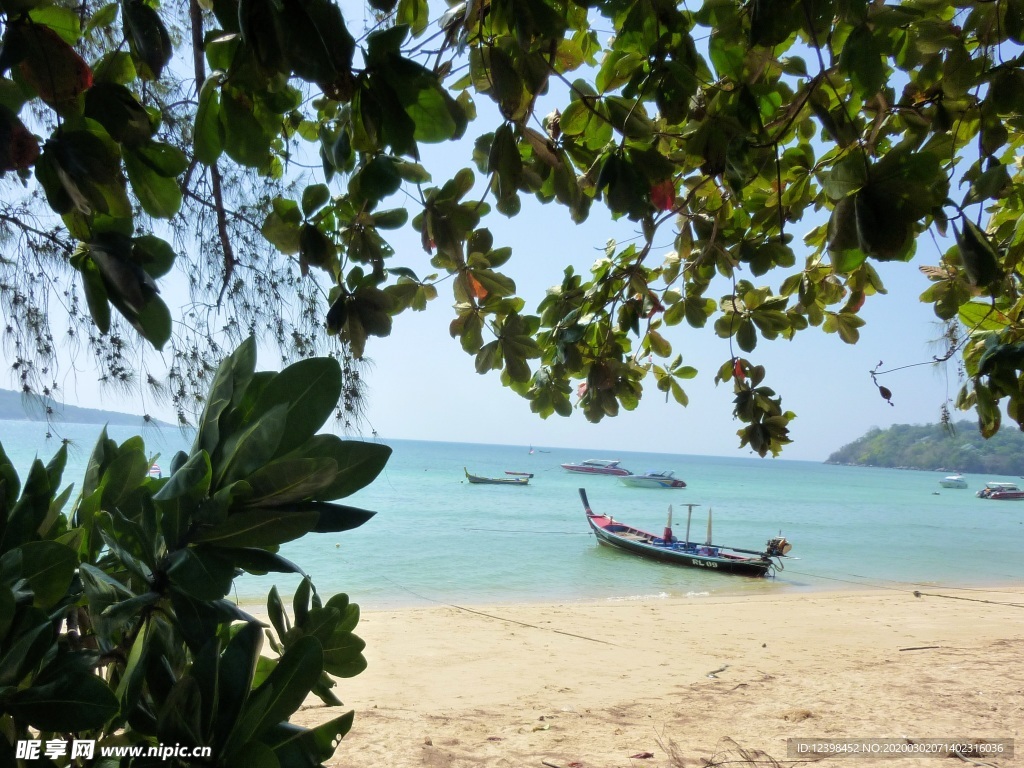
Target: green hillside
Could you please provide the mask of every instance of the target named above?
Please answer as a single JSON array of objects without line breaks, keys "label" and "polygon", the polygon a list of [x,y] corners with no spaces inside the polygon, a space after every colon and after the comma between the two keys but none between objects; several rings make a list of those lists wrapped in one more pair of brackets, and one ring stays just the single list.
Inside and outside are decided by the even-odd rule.
[{"label": "green hillside", "polygon": [[895,425],[885,430],[874,428],[857,440],[841,448],[829,456],[826,463],[928,470],[940,470],[1008,475],[1024,475],[1024,432],[1006,428],[988,440],[981,437],[975,424],[962,420],[950,428],[939,425]]},{"label": "green hillside", "polygon": [[[144,416],[94,409],[83,408],[59,403],[49,398],[26,398],[19,392],[0,389],[0,420],[19,421],[43,421],[47,419],[47,408],[51,409],[50,420],[62,423],[72,423],[121,425],[141,427],[144,423]],[[172,426],[152,419],[150,423],[162,426]]]}]

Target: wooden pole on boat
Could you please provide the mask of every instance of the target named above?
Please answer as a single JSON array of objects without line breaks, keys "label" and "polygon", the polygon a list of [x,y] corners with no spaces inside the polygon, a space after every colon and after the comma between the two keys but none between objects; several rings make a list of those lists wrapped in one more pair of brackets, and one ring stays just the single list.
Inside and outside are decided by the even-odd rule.
[{"label": "wooden pole on boat", "polygon": [[709,512],[707,528],[707,538],[706,545],[710,547],[712,540],[712,511],[709,506]]},{"label": "wooden pole on boat", "polygon": [[663,536],[663,538],[666,544],[671,544],[673,539],[672,524],[673,508],[671,503],[668,508],[668,517]]},{"label": "wooden pole on boat", "polygon": [[687,521],[686,534],[685,540],[686,548],[689,548],[689,540],[691,523],[692,513],[693,507],[700,505],[693,503],[687,503],[688,511]]}]

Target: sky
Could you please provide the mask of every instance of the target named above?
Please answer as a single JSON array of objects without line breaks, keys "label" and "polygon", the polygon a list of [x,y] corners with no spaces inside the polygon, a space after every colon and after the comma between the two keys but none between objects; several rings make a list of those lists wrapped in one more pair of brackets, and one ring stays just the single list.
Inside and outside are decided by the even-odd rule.
[{"label": "sky", "polygon": [[[742,425],[732,417],[732,384],[714,385],[714,373],[730,356],[728,342],[717,337],[710,326],[695,330],[684,323],[664,332],[685,363],[697,367],[701,375],[683,384],[691,400],[687,408],[666,401],[649,380],[639,408],[591,425],[579,411],[567,418],[554,415],[544,420],[529,411],[529,402],[501,386],[497,372],[478,376],[472,360],[448,334],[453,302],[446,282],[427,312],[398,316],[391,338],[370,340],[367,353],[371,358],[368,424],[383,437],[568,447],[605,454],[616,450],[735,456],[755,455],[740,447],[736,432]],[[937,422],[941,406],[959,390],[954,364],[914,366],[879,378],[893,393],[891,406],[879,394],[868,373],[882,362],[881,371],[927,361],[942,351],[933,343],[943,332],[930,307],[917,301],[928,282],[914,264],[876,265],[890,293],[869,298],[861,314],[866,321],[858,345],[846,345],[837,335],[810,328],[792,340],[760,341],[748,358],[767,367],[766,383],[783,396],[783,408],[798,413],[790,428],[793,442],[780,456],[789,459],[820,460],[876,425]],[[510,223],[491,221],[496,242],[511,243],[515,252],[505,268],[532,309],[547,287],[558,283],[567,263],[582,269],[597,259],[609,235],[625,236],[624,226],[607,221],[596,204],[590,221],[579,228],[571,223],[563,210],[533,204]],[[784,275],[753,278],[754,283],[777,287]]]},{"label": "sky", "polygon": [[[740,449],[736,431],[742,425],[732,417],[732,384],[714,385],[714,373],[730,355],[728,341],[717,338],[711,326],[694,330],[684,323],[664,331],[674,350],[701,372],[698,378],[683,383],[691,401],[687,409],[666,400],[649,379],[638,409],[591,425],[579,411],[569,418],[552,416],[545,421],[530,412],[529,403],[501,385],[497,371],[480,377],[474,370],[473,360],[448,333],[453,303],[450,280],[438,285],[439,297],[422,314],[408,311],[396,318],[391,338],[371,338],[367,344],[369,397],[363,433],[389,438],[569,447],[579,448],[581,457],[614,456],[615,450],[752,457],[750,449]],[[783,408],[797,412],[791,427],[792,444],[783,450],[782,459],[824,460],[830,453],[877,425],[937,422],[943,402],[956,397],[955,364],[913,366],[882,377],[879,381],[893,392],[892,406],[882,399],[868,372],[882,362],[882,371],[928,361],[942,351],[933,343],[943,332],[930,307],[917,300],[929,282],[917,271],[917,263],[938,263],[937,247],[925,236],[918,243],[923,255],[910,264],[875,264],[890,293],[869,298],[860,315],[867,321],[857,346],[845,345],[837,335],[810,328],[791,341],[760,341],[755,351],[745,357],[768,368],[765,383],[783,397]],[[535,309],[548,287],[559,283],[567,264],[586,275],[609,238],[625,239],[636,235],[632,222],[611,222],[602,204],[595,204],[586,224],[575,226],[562,206],[540,205],[524,194],[522,213],[510,221],[494,211],[484,222],[494,233],[496,245],[511,245],[514,255],[502,270],[515,280],[528,311]],[[427,148],[424,162],[439,183],[470,162],[472,139],[496,125],[485,96],[476,98],[481,115],[461,144]],[[69,403],[139,413],[139,398],[97,388],[91,381],[92,370],[79,370],[75,385],[65,391]],[[434,271],[411,226],[389,238],[396,251],[393,263],[412,268],[420,277]],[[802,237],[817,221],[792,224],[798,265],[803,262]],[[150,402],[144,408],[158,418],[174,422],[173,411]],[[741,276],[777,289],[785,275]],[[539,105],[538,115],[568,100],[554,88],[547,105]],[[180,290],[170,278],[161,283],[169,305]],[[261,354],[260,367],[276,367],[275,354]],[[665,231],[663,253],[671,247],[671,232]],[[726,291],[712,287],[707,296],[717,299]]]},{"label": "sky", "polygon": [[[369,385],[366,417],[355,433],[390,438],[579,448],[581,457],[615,457],[615,450],[744,457],[757,455],[740,447],[736,431],[743,425],[732,417],[732,384],[714,385],[714,373],[730,356],[728,341],[718,338],[710,326],[696,330],[685,324],[663,329],[674,350],[701,373],[683,384],[691,401],[686,409],[656,390],[652,379],[645,381],[645,394],[638,408],[593,425],[577,410],[569,419],[554,415],[545,420],[530,411],[529,402],[501,385],[498,372],[477,375],[473,359],[447,331],[454,314],[450,279],[438,285],[439,297],[423,312],[407,311],[395,319],[391,337],[368,339],[364,376]],[[766,384],[782,396],[783,408],[797,413],[790,425],[792,442],[779,458],[818,461],[870,429],[898,423],[935,423],[943,403],[957,396],[955,360],[940,366],[921,365],[943,350],[934,342],[943,332],[930,307],[917,299],[929,283],[916,266],[939,261],[935,247],[926,236],[918,243],[923,255],[910,264],[875,264],[889,292],[869,297],[860,314],[867,321],[857,345],[847,345],[837,336],[811,327],[792,340],[760,341],[747,358],[767,368]],[[514,279],[529,311],[535,309],[548,287],[559,283],[567,264],[586,274],[610,237],[624,239],[634,234],[631,221],[612,222],[599,204],[584,225],[574,225],[563,207],[540,205],[524,194],[522,214],[510,220],[494,213],[485,222],[494,233],[496,245],[510,244],[514,254],[503,270]],[[138,397],[91,385],[91,370],[79,370],[76,385],[65,390],[67,401],[75,405],[136,413],[140,408]],[[433,271],[416,234],[410,229],[394,234],[395,261],[423,276]],[[878,378],[893,393],[891,406],[879,394],[868,373],[882,362],[879,370],[903,369]],[[793,224],[798,264],[802,263],[801,238],[814,222]],[[149,401],[144,410],[173,424],[174,412]],[[261,349],[259,368],[277,368],[276,354]],[[757,285],[779,286],[783,273],[750,279]],[[726,287],[713,285],[707,296],[718,299]],[[163,295],[173,304],[174,284],[166,285]],[[671,234],[666,232],[664,252],[671,248]]]}]

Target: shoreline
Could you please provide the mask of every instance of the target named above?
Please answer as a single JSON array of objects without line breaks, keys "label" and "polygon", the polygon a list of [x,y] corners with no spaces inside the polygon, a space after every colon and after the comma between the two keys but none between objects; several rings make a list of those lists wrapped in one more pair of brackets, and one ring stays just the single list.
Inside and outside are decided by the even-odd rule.
[{"label": "shoreline", "polygon": [[[813,575],[809,577],[824,582],[814,584],[778,583],[771,580],[732,576],[725,577],[741,585],[746,584],[754,589],[726,588],[710,591],[699,589],[672,594],[665,592],[647,594],[561,597],[513,598],[505,600],[467,598],[456,602],[417,594],[406,602],[396,602],[378,605],[367,604],[358,592],[321,588],[314,576],[314,583],[325,600],[336,592],[343,592],[366,613],[418,610],[448,607],[478,609],[488,609],[512,606],[595,605],[622,603],[658,603],[735,598],[755,600],[805,596],[845,595],[849,593],[892,594],[934,590],[956,593],[974,592],[1024,594],[1024,581],[1009,581],[1001,580],[951,585],[934,582],[904,582],[881,579],[875,581],[887,581],[888,585]],[[247,612],[265,615],[268,589],[262,594],[237,593],[235,603]],[[296,574],[293,582],[277,588],[286,604],[299,580]],[[769,587],[774,583],[779,585],[775,591],[753,591],[763,585]]]},{"label": "shoreline", "polygon": [[[720,758],[730,742],[786,761],[787,738],[1008,738],[1017,740],[1017,757],[995,759],[997,766],[1024,765],[1024,670],[1018,661],[1024,649],[1024,585],[997,590],[948,590],[921,588],[921,598],[903,591],[852,590],[753,596],[731,595],[639,601],[497,605],[482,609],[444,606],[364,611],[355,632],[367,642],[368,669],[356,678],[339,681],[335,692],[356,715],[355,725],[328,764],[340,768],[383,764],[391,768],[555,765],[559,768],[600,768],[701,765],[700,759]],[[311,726],[339,713],[310,700],[295,722]],[[933,758],[910,758],[900,766],[934,765]],[[831,757],[820,765],[846,765]]]}]

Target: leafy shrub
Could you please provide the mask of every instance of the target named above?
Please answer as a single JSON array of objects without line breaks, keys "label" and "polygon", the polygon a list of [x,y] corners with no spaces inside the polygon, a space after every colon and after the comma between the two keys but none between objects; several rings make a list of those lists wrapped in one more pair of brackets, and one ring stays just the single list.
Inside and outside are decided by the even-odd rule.
[{"label": "leafy shrub", "polygon": [[[310,692],[336,707],[332,676],[351,677],[364,669],[363,642],[354,633],[360,610],[342,593],[323,601],[302,569],[278,554],[279,545],[310,532],[337,532],[360,526],[375,513],[336,503],[371,482],[386,464],[390,448],[316,434],[337,403],[343,378],[336,360],[306,359],[279,372],[255,372],[256,344],[250,338],[222,364],[215,377],[191,452],[174,456],[169,477],[155,480],[142,438],[134,437],[119,445],[103,431],[90,458],[78,497],[67,515],[63,514],[72,487],[59,491],[67,456],[63,446],[47,465],[36,459],[23,485],[4,451],[0,454],[0,766],[16,765],[18,740],[92,739],[100,746],[176,745],[211,748],[203,764],[264,768],[317,766],[330,757],[353,721],[351,711],[310,730],[288,722]],[[269,627],[226,598],[240,573],[300,573],[290,618],[275,587],[268,597]],[[188,759],[108,758],[132,766],[187,764]],[[32,763],[67,765],[70,754]],[[262,656],[265,637],[276,657]]]}]

